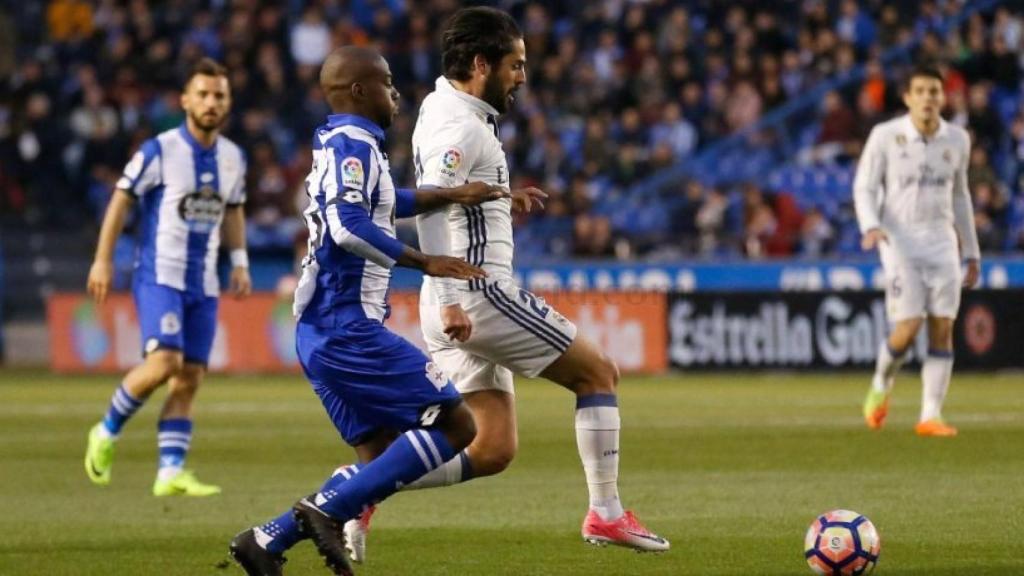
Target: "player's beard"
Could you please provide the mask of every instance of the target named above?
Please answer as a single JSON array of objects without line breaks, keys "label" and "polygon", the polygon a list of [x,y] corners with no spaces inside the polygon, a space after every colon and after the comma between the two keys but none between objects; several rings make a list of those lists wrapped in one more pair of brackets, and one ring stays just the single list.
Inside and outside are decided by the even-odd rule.
[{"label": "player's beard", "polygon": [[485,83],[482,99],[493,107],[502,114],[507,112],[510,104],[508,91],[503,87],[501,82],[496,74],[492,74],[487,79]]},{"label": "player's beard", "polygon": [[215,115],[198,115],[189,113],[189,115],[193,125],[198,129],[208,133],[219,130],[223,124],[226,116],[218,117]]}]

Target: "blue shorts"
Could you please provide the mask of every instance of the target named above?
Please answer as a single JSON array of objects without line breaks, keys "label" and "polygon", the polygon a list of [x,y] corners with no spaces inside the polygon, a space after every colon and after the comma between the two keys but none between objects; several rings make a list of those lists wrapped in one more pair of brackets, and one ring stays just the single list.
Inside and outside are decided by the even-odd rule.
[{"label": "blue shorts", "polygon": [[353,445],[361,444],[372,432],[383,429],[401,431],[433,425],[443,409],[461,402],[461,397],[453,385],[425,354],[412,344],[372,319],[347,324],[342,328],[319,327],[300,322],[297,327],[296,344],[299,360],[316,393],[320,398],[332,421],[346,443]]},{"label": "blue shorts", "polygon": [[218,298],[199,293],[184,291],[147,281],[135,281],[132,286],[142,338],[144,355],[159,349],[182,351],[185,362],[207,365],[216,330]]}]

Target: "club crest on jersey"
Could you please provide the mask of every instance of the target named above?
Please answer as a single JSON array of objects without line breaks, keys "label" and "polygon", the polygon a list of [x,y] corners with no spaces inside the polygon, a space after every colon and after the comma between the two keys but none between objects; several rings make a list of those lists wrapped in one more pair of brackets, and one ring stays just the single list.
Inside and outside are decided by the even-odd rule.
[{"label": "club crest on jersey", "polygon": [[448,382],[448,378],[440,368],[433,362],[428,362],[425,367],[425,371],[427,379],[439,390],[444,389]]},{"label": "club crest on jersey", "polygon": [[177,314],[173,312],[167,312],[161,317],[160,326],[161,333],[169,335],[177,334],[181,329],[181,324]]},{"label": "club crest on jersey", "polygon": [[942,154],[942,158],[947,164],[951,164],[952,162],[952,153],[950,149],[945,149]]},{"label": "club crest on jersey", "polygon": [[347,157],[342,162],[342,185],[349,187],[362,188],[364,184],[364,172],[361,160],[355,157]]},{"label": "club crest on jersey", "polygon": [[907,140],[906,136],[902,134],[898,134],[895,138],[895,140],[896,144],[900,146],[904,146],[907,144]]},{"label": "club crest on jersey", "polygon": [[457,148],[450,148],[441,156],[441,173],[446,176],[453,177],[455,176],[462,160],[462,152]]}]

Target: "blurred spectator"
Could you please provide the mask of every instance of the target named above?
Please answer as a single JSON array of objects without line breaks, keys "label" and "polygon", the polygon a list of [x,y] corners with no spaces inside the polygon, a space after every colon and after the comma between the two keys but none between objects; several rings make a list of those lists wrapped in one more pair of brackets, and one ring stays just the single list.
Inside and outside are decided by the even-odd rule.
[{"label": "blurred spectator", "polygon": [[1022,109],[1013,120],[1011,128],[1012,160],[1016,166],[1012,173],[1011,185],[1016,189],[1019,195],[1024,189],[1024,109]]},{"label": "blurred spectator", "polygon": [[[740,238],[753,237],[762,256],[833,249],[843,229],[831,210],[810,210],[802,221],[786,194],[766,195],[746,212],[731,187],[674,186],[665,197],[640,196],[635,185],[659,170],[685,162],[699,165],[704,152],[732,133],[757,126],[772,110],[813,93],[825,82],[838,82],[820,103],[819,114],[792,114],[786,126],[751,132],[749,152],[739,158],[769,173],[804,153],[814,162],[833,162],[849,167],[869,127],[901,110],[900,59],[882,59],[887,50],[906,44],[918,53],[939,59],[945,72],[949,120],[971,129],[986,160],[971,164],[974,182],[995,180],[1011,206],[1024,178],[1024,121],[1021,110],[1022,8],[1012,2],[948,27],[972,3],[796,0],[792,2],[552,2],[503,2],[522,25],[529,55],[528,84],[513,111],[501,119],[501,132],[514,182],[538,183],[552,192],[552,216],[516,218],[517,226],[537,229],[527,239],[544,238],[533,254],[569,253],[610,256],[625,238],[647,251],[652,237],[705,255],[742,252]],[[328,113],[318,86],[318,66],[335,45],[376,43],[388,57],[403,102],[386,144],[397,186],[412,185],[414,174],[410,136],[418,104],[441,71],[437,33],[460,3],[454,0],[367,0],[281,3],[258,0],[214,3],[52,0],[39,10],[20,2],[0,14],[0,96],[0,178],[5,216],[43,226],[94,226],[90,211],[63,208],[91,206],[140,141],[183,121],[179,98],[180,80],[190,63],[204,54],[221,58],[230,70],[234,107],[227,133],[249,153],[251,226],[286,231],[266,238],[290,245],[308,161],[310,134]],[[727,180],[734,181],[731,164],[721,164]]]},{"label": "blurred spectator", "polygon": [[811,207],[804,216],[800,231],[799,251],[801,255],[814,258],[824,256],[831,251],[835,233],[834,227],[817,207]]},{"label": "blurred spectator", "polygon": [[970,86],[968,102],[968,125],[975,135],[974,145],[991,149],[998,144],[1002,135],[1002,123],[997,114],[992,108],[989,100],[990,90],[987,83],[980,83]]},{"label": "blurred spectator", "polygon": [[684,199],[675,212],[672,219],[675,224],[674,231],[676,235],[678,245],[685,254],[700,253],[700,228],[698,222],[698,215],[705,199],[705,191],[703,185],[698,180],[690,180],[685,184]]},{"label": "blurred spectator", "polygon": [[995,182],[985,181],[978,184],[972,188],[972,194],[974,209],[974,218],[980,247],[982,251],[995,251],[1002,250],[1005,241],[1006,229],[1006,220],[1008,213],[1008,200]]},{"label": "blurred spectator", "polygon": [[697,141],[697,133],[693,126],[682,117],[680,106],[673,102],[664,108],[661,120],[651,128],[651,140],[654,145],[667,145],[677,161],[691,154],[696,147]]},{"label": "blurred spectator", "polygon": [[857,0],[843,0],[840,9],[840,17],[837,22],[836,27],[837,34],[844,40],[854,44],[860,52],[865,52],[875,40],[876,32],[875,24],[870,16],[861,10]]},{"label": "blurred spectator", "polygon": [[700,233],[699,254],[706,256],[710,256],[716,253],[722,245],[725,238],[725,216],[729,206],[728,199],[719,189],[711,189],[706,195],[696,215],[696,225]]},{"label": "blurred spectator", "polygon": [[330,31],[319,10],[316,6],[310,6],[304,10],[301,20],[295,25],[291,32],[291,53],[295,61],[300,65],[319,66],[326,57],[331,48]]},{"label": "blurred spectator", "polygon": [[1024,35],[1024,25],[1020,16],[1012,13],[1007,6],[1001,5],[996,8],[992,27],[994,38],[998,38],[1004,43],[1007,50],[1011,52],[1016,52],[1024,47],[1022,44],[1022,35]]},{"label": "blurred spectator", "polygon": [[59,43],[68,43],[84,41],[92,35],[94,28],[92,3],[84,0],[51,0],[46,10],[46,15],[49,37],[53,41]]},{"label": "blurred spectator", "polygon": [[858,134],[856,118],[837,92],[831,91],[826,94],[822,104],[821,127],[814,146],[801,155],[800,161],[805,164],[818,163],[832,163],[839,157],[848,153],[856,145],[855,141]]},{"label": "blurred spectator", "polygon": [[1020,54],[1016,51],[1010,49],[1004,35],[995,35],[992,40],[991,57],[992,79],[999,88],[1011,91],[1018,90],[1021,77]]},{"label": "blurred spectator", "polygon": [[981,185],[985,185],[994,186],[998,185],[998,179],[989,162],[988,152],[982,147],[972,147],[968,165],[968,186],[972,190]]},{"label": "blurred spectator", "polygon": [[766,202],[762,192],[758,187],[749,183],[745,188],[743,196],[743,251],[746,256],[753,259],[760,259],[767,255],[766,245],[770,238],[776,233],[778,224],[775,214],[770,205]]},{"label": "blurred spectator", "polygon": [[750,81],[744,80],[736,84],[726,102],[725,117],[729,128],[733,131],[745,128],[755,123],[760,117],[762,110],[762,103],[760,95]]}]

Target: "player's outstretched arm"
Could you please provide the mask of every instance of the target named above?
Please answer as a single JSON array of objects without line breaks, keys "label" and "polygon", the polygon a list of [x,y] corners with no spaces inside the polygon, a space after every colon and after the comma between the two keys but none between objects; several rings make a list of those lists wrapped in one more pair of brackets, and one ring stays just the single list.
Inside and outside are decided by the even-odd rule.
[{"label": "player's outstretched arm", "polygon": [[470,264],[459,258],[447,256],[424,254],[406,245],[404,251],[397,261],[398,265],[422,270],[427,275],[462,280],[485,279],[487,275],[483,269]]},{"label": "player's outstretched arm", "polygon": [[[332,207],[337,210],[339,227],[332,228],[332,235],[335,242],[343,248],[387,268],[397,265],[421,270],[427,275],[464,280],[486,278],[486,273],[478,267],[468,264],[463,260],[445,255],[427,255],[406,245],[387,234],[371,220],[362,195],[354,191],[350,191]],[[328,211],[328,219],[332,218],[333,213]]]},{"label": "player's outstretched arm", "polygon": [[472,182],[460,186],[449,188],[441,188],[427,187],[419,189],[400,189],[396,191],[396,218],[403,218],[410,217],[440,209],[451,204],[474,205],[493,200],[512,197],[510,192],[506,188],[488,184],[484,182]]},{"label": "player's outstretched arm", "polygon": [[94,259],[88,275],[87,286],[88,293],[99,303],[104,302],[112,284],[114,268],[113,263],[113,256],[115,244],[123,229],[125,220],[128,213],[134,206],[134,198],[129,191],[121,189],[115,189],[108,204],[102,224]]}]

